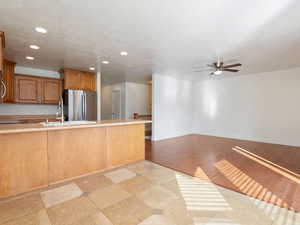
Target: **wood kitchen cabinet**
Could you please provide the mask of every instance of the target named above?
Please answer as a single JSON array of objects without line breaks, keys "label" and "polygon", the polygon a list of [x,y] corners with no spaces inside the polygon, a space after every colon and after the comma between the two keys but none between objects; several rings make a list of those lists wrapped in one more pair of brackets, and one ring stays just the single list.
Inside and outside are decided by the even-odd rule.
[{"label": "wood kitchen cabinet", "polygon": [[6,60],[4,60],[3,74],[2,77],[4,83],[6,87],[6,94],[3,100],[3,102],[8,103],[13,103],[14,101],[14,71],[16,63]]},{"label": "wood kitchen cabinet", "polygon": [[[58,130],[38,125],[28,124],[10,125],[0,129],[0,198],[11,196],[30,191],[42,187],[80,177],[85,175],[97,173],[101,171],[121,166],[125,164],[139,161],[145,159],[145,151],[144,122],[131,124],[126,122],[122,125],[119,120],[109,123],[93,124],[89,126],[85,125],[81,127],[77,126],[63,126]],[[38,128],[34,132],[32,128]]]},{"label": "wood kitchen cabinet", "polygon": [[21,193],[45,186],[48,184],[48,175],[47,152],[47,131],[36,132],[9,134],[0,135],[0,144],[1,148],[0,155],[0,197],[5,197]]},{"label": "wood kitchen cabinet", "polygon": [[95,74],[87,72],[82,72],[81,79],[81,90],[94,91],[96,91],[96,78]]},{"label": "wood kitchen cabinet", "polygon": [[42,80],[31,76],[24,75],[16,75],[15,78],[15,103],[36,104],[42,104]]},{"label": "wood kitchen cabinet", "polygon": [[134,126],[130,125],[126,126],[108,127],[106,132],[108,145],[107,146],[107,163],[109,167],[113,167],[119,165],[121,165],[144,159],[145,157],[145,152],[140,150],[145,148],[145,141],[144,143],[145,135],[145,124],[139,124]]},{"label": "wood kitchen cabinet", "polygon": [[4,32],[2,31],[0,31],[0,75],[3,71],[4,63],[4,55],[5,39]]},{"label": "wood kitchen cabinet", "polygon": [[3,103],[4,100],[3,97],[5,90],[5,88],[3,82],[4,59],[4,53],[5,41],[4,32],[0,31],[0,103]]},{"label": "wood kitchen cabinet", "polygon": [[58,104],[62,91],[62,83],[60,79],[47,78],[35,76],[21,75],[15,75],[15,91],[14,89],[15,96],[14,103],[33,104]]},{"label": "wood kitchen cabinet", "polygon": [[61,72],[62,76],[64,79],[64,89],[80,90],[95,91],[96,91],[96,77],[94,73],[79,71],[71,69],[63,69]]},{"label": "wood kitchen cabinet", "polygon": [[58,104],[60,98],[62,93],[62,84],[61,80],[55,79],[43,79],[42,82],[42,88],[43,92],[42,99],[43,104]]},{"label": "wood kitchen cabinet", "polygon": [[106,162],[106,128],[98,127],[91,127],[89,128],[49,131],[48,134],[48,155],[49,183],[56,183],[56,182],[91,173],[105,169],[107,167]]},{"label": "wood kitchen cabinet", "polygon": [[81,86],[80,87],[81,79],[81,72],[79,71],[68,69],[63,69],[62,74],[63,74],[64,82],[64,89],[80,90]]}]

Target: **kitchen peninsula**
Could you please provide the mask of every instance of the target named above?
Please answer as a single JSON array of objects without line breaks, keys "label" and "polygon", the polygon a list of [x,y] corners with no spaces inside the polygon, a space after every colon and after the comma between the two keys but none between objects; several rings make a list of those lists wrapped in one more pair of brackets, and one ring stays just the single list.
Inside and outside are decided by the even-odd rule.
[{"label": "kitchen peninsula", "polygon": [[40,124],[26,124],[0,125],[0,198],[11,196],[71,179],[100,171],[116,167],[129,163],[145,159],[145,124],[151,121],[129,120],[120,120],[116,121],[103,121],[92,124],[76,125],[44,126]]}]

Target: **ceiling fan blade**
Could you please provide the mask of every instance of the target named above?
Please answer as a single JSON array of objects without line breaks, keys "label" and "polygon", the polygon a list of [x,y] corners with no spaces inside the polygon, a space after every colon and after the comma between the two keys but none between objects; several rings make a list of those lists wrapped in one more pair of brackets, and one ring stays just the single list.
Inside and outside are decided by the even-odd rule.
[{"label": "ceiling fan blade", "polygon": [[233,69],[223,69],[223,71],[234,72],[239,72],[239,70]]},{"label": "ceiling fan blade", "polygon": [[238,63],[236,64],[234,64],[223,66],[223,68],[228,68],[242,66],[242,64]]},{"label": "ceiling fan blade", "polygon": [[206,64],[206,66],[213,68],[215,68],[215,65],[211,64]]}]

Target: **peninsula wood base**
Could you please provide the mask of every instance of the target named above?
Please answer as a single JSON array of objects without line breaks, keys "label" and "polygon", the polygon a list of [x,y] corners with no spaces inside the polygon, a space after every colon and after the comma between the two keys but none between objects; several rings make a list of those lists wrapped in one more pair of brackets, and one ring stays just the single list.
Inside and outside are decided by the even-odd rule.
[{"label": "peninsula wood base", "polygon": [[110,126],[104,127],[78,128],[62,130],[52,130],[37,132],[16,133],[8,134],[0,134],[0,198],[7,197],[30,191],[51,184],[101,171],[133,162],[145,159],[145,149],[144,124],[133,124],[131,125]]}]

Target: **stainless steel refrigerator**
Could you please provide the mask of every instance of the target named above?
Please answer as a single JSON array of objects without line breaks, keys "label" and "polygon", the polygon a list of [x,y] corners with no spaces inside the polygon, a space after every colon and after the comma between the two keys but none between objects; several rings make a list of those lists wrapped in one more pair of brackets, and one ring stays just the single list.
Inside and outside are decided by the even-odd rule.
[{"label": "stainless steel refrigerator", "polygon": [[65,90],[64,93],[64,108],[66,120],[71,121],[75,121],[86,120],[90,121],[97,120],[97,93],[94,91],[72,90]]}]

